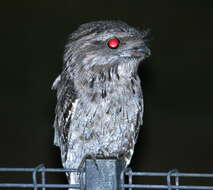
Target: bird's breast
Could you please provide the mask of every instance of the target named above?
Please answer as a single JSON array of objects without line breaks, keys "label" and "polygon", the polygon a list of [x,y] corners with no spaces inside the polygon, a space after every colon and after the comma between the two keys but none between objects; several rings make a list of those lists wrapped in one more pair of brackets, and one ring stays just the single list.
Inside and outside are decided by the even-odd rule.
[{"label": "bird's breast", "polygon": [[[79,142],[81,142],[83,149],[97,153],[101,150],[110,150],[110,152],[115,152],[119,150],[125,149],[126,151],[130,145],[135,143],[136,128],[139,127],[138,124],[142,123],[143,106],[143,102],[141,88],[137,86],[135,81],[133,82],[130,79],[127,85],[123,82],[119,85],[107,86],[107,83],[104,89],[100,88],[101,89],[96,88],[92,91],[79,97],[71,123],[69,141],[73,147],[77,141],[79,147]],[[133,86],[132,83],[135,83]]]}]

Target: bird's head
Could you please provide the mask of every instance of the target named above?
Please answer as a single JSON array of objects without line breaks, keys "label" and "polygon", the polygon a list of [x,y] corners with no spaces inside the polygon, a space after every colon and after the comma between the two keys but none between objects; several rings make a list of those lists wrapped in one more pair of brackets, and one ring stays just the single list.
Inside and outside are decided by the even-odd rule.
[{"label": "bird's head", "polygon": [[150,55],[150,50],[147,46],[145,42],[148,31],[141,31],[134,28],[121,21],[98,21],[96,22],[92,22],[81,25],[77,30],[70,35],[68,42],[65,49],[64,60],[64,68],[70,68],[75,70],[79,72],[82,68],[84,71],[95,70],[100,71],[110,67],[122,65],[128,65],[129,70],[138,70],[136,68],[141,61]]}]

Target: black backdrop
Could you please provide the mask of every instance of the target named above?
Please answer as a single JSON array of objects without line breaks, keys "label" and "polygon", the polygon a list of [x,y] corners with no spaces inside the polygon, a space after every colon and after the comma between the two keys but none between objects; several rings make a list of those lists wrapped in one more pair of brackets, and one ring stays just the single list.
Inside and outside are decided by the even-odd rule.
[{"label": "black backdrop", "polygon": [[55,94],[50,88],[52,83],[61,70],[63,48],[67,35],[83,23],[102,19],[119,19],[139,28],[152,28],[152,39],[151,44],[152,56],[141,65],[139,72],[143,82],[145,105],[144,123],[131,165],[134,170],[153,171],[166,171],[173,168],[177,168],[181,171],[195,172],[213,172],[213,90],[212,86],[213,78],[213,65],[212,61],[213,41],[213,4],[206,1],[197,1],[163,0],[159,1],[131,0],[114,1],[104,0],[65,0],[57,1],[49,0],[41,1],[35,0],[25,1],[13,1],[1,2],[0,20],[1,41],[0,76],[1,81],[0,92],[0,123],[1,127],[0,138],[0,167],[33,167],[40,163],[44,163],[48,167],[61,167],[59,150],[53,146],[53,132],[52,125],[54,117],[54,109],[56,101]]}]

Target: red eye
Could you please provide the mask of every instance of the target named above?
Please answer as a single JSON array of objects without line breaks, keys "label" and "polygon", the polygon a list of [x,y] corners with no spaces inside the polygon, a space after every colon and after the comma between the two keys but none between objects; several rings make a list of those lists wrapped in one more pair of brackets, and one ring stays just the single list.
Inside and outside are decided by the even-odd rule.
[{"label": "red eye", "polygon": [[108,42],[108,44],[109,48],[114,49],[118,48],[120,42],[119,41],[117,38],[112,38],[114,39],[110,39]]}]

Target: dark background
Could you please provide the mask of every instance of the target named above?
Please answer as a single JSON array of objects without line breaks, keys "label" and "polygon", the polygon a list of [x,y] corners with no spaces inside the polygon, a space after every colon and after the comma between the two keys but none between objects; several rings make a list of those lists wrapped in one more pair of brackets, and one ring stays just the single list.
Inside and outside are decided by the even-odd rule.
[{"label": "dark background", "polygon": [[120,1],[98,0],[62,0],[58,1],[48,0],[43,1],[33,0],[24,2],[24,1],[11,1],[1,2],[0,21],[1,50],[0,77],[1,84],[0,89],[0,167],[34,167],[40,163],[44,163],[46,167],[61,167],[59,150],[53,144],[53,130],[52,125],[54,117],[54,109],[56,101],[55,94],[50,88],[52,83],[61,70],[63,49],[67,35],[74,30],[81,24],[90,21],[105,19],[118,19],[140,28],[152,28],[152,39],[151,44],[152,56],[141,65],[139,72],[143,82],[145,105],[144,123],[131,165],[134,170],[149,171],[167,171],[175,167],[184,172],[213,172],[213,90],[212,86],[213,78],[213,65],[212,61],[213,49],[213,4],[207,1],[153,0],[124,0]]}]

